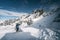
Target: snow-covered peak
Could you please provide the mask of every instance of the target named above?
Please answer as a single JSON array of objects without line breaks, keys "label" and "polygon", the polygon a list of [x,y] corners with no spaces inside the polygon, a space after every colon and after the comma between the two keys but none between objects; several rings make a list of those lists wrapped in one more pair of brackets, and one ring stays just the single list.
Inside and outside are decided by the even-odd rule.
[{"label": "snow-covered peak", "polygon": [[[4,22],[8,24],[11,24],[11,25],[1,26],[0,30],[1,29],[1,32],[2,30],[4,31],[4,30],[6,30],[5,32],[3,32],[1,34],[3,33],[3,34],[9,33],[9,31],[11,32],[15,32],[15,26],[16,26],[16,23],[19,23],[21,25],[19,26],[19,32],[25,33],[26,32],[27,33],[27,32],[31,34],[28,34],[40,40],[56,40],[56,39],[59,39],[60,36],[56,36],[57,34],[60,35],[59,33],[60,33],[60,32],[58,32],[58,30],[56,29],[57,27],[56,27],[56,24],[58,25],[57,23],[53,22],[55,18],[57,17],[58,14],[56,14],[57,12],[49,11],[49,12],[44,12],[40,15],[41,12],[38,11],[39,12],[33,13],[33,14],[27,14],[27,15],[23,15],[20,17],[16,19],[14,19],[12,20],[12,23],[11,20],[7,22]],[[11,36],[7,36],[11,38]],[[11,23],[9,23],[10,21]],[[19,36],[20,34],[18,34]],[[20,35],[23,36],[23,35]],[[3,30],[3,29],[5,29]],[[9,30],[7,31],[7,30]],[[2,37],[2,35],[1,36]],[[4,23],[3,23],[4,24]],[[59,27],[59,26],[58,26]],[[16,35],[17,35],[17,34]],[[14,37],[14,36],[13,36]],[[29,36],[30,37],[30,36]],[[19,37],[18,38],[19,38]]]}]

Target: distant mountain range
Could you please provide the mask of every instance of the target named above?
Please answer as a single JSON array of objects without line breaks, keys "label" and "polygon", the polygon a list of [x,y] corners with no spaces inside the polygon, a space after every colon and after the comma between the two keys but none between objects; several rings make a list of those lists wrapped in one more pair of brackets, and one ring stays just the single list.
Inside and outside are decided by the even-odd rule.
[{"label": "distant mountain range", "polygon": [[23,15],[24,14],[26,15],[27,13],[22,13],[14,12],[6,10],[4,10],[0,9],[0,20],[4,20],[17,18]]}]

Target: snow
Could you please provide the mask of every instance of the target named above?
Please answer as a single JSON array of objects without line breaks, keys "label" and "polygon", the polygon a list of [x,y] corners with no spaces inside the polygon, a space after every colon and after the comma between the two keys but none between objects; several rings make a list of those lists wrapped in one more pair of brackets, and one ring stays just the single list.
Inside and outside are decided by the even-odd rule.
[{"label": "snow", "polygon": [[39,18],[33,19],[34,22],[38,21],[36,20],[41,20],[43,18],[42,14]]},{"label": "snow", "polygon": [[31,35],[37,38],[39,37],[39,29],[37,29],[32,27],[28,27],[26,28],[21,28],[23,32],[27,32],[31,33]]},{"label": "snow", "polygon": [[0,29],[0,39],[7,33],[15,32],[15,30],[13,26],[10,27],[10,25],[6,26],[1,26]]},{"label": "snow", "polygon": [[[28,18],[25,18],[27,15],[24,16],[23,14],[21,17],[23,18],[20,18],[20,20],[15,22],[15,23],[12,24],[12,25],[2,26],[0,27],[0,38],[1,40],[36,40],[36,38],[40,40],[55,40],[58,39],[59,37],[55,36],[57,35],[55,31],[57,31],[57,29],[56,28],[58,28],[56,26],[58,26],[59,27],[60,26],[60,23],[59,24],[58,23],[53,23],[54,18],[55,19],[55,17],[57,16],[56,13],[55,14],[49,15],[44,17],[44,16],[42,15],[36,18],[34,18],[36,16],[36,14],[30,14],[30,16]],[[21,25],[19,27],[22,31],[19,30],[19,32],[15,32],[15,25],[16,25],[16,23],[19,23],[21,20],[22,22]],[[34,22],[30,25],[27,24],[27,21],[29,21],[30,18]],[[14,13],[14,12],[10,12],[10,13]],[[58,34],[60,33],[60,31],[58,30],[59,33]],[[16,14],[15,17],[16,15],[19,16],[19,15]],[[43,13],[46,14],[46,13]],[[48,13],[48,12],[47,13]],[[26,21],[26,22],[25,22]],[[56,28],[55,27],[56,27]],[[56,30],[55,30],[56,29]]]},{"label": "snow", "polygon": [[[23,32],[19,32],[17,33],[17,32],[16,33],[14,28],[16,27],[12,26],[12,25],[8,25],[8,26],[2,26],[2,27],[0,27],[0,40],[2,38],[2,40],[11,40],[11,39],[14,39],[15,40],[15,39],[18,40],[19,39],[20,40],[20,39],[24,39],[25,40],[25,39],[28,40],[29,39],[30,40],[32,38],[38,37],[37,31],[38,32],[38,29],[36,29],[31,27],[27,27],[26,29],[25,27],[20,28],[22,29]],[[6,35],[6,38],[5,38]],[[10,33],[12,33],[10,34]],[[12,38],[10,39],[10,38]],[[8,38],[9,38],[9,39]],[[17,39],[16,38],[17,38]]]},{"label": "snow", "polygon": [[40,25],[46,27],[51,24],[54,19],[56,16],[56,14],[52,14],[52,15],[44,17],[42,15],[39,17],[33,20],[34,22],[31,26],[37,27],[36,26],[38,27]]},{"label": "snow", "polygon": [[4,21],[5,20],[0,20],[0,23],[3,23]]},{"label": "snow", "polygon": [[11,33],[5,34],[7,35],[0,40],[32,40],[30,39],[34,40],[32,39],[36,40],[35,37],[31,36],[30,33],[26,32],[20,32],[16,33]]}]

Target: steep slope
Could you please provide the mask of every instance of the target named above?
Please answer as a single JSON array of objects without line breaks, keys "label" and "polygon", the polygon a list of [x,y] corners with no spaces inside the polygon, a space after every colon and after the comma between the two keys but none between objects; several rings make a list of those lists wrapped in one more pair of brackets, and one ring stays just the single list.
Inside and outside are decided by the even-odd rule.
[{"label": "steep slope", "polygon": [[[57,22],[53,22],[59,13],[58,12],[54,12],[54,11],[47,12],[48,13],[45,12],[41,15],[40,16],[38,15],[39,13],[36,12],[36,13],[33,14],[29,14],[29,15],[24,15],[17,21],[11,25],[7,25],[7,26],[1,26],[1,28],[0,28],[2,32],[1,32],[1,35],[3,33],[3,35],[0,36],[0,38],[2,38],[2,40],[4,40],[4,38],[7,39],[6,37],[11,38],[11,36],[8,36],[6,35],[4,36],[4,34],[6,34],[6,33],[15,32],[15,25],[16,25],[16,23],[19,23],[21,25],[19,26],[20,29],[19,29],[19,32],[21,32],[20,30],[22,30],[22,35],[20,33],[17,32],[17,34],[14,35],[14,36],[12,37],[13,38],[12,40],[15,39],[14,36],[16,36],[18,34],[18,35],[21,35],[18,37],[16,39],[20,40],[21,39],[21,37],[23,34],[25,34],[25,31],[27,33],[28,32],[28,33],[31,33],[29,35],[31,35],[28,37],[32,36],[40,40],[59,40],[60,39],[60,31],[59,31],[60,29],[57,30],[57,28],[59,28],[60,25],[60,23],[59,24]],[[59,25],[58,27],[56,26]],[[5,32],[4,30],[6,30]],[[9,38],[8,40],[10,40]],[[3,30],[3,29],[5,29]],[[13,33],[12,34],[13,35]],[[20,39],[19,38],[20,37]],[[58,14],[57,13],[58,13]],[[37,16],[36,16],[37,15]],[[7,31],[8,30],[8,31]],[[24,33],[23,32],[24,32]],[[25,35],[24,35],[25,36]],[[2,37],[3,37],[3,38]],[[24,37],[23,37],[24,38]],[[28,38],[27,38],[28,39]],[[32,39],[31,40],[32,40]]]}]

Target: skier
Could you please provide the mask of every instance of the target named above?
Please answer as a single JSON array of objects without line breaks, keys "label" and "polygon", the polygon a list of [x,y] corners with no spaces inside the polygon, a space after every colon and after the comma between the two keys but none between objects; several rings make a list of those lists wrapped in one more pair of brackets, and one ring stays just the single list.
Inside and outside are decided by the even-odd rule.
[{"label": "skier", "polygon": [[16,26],[16,32],[20,31],[19,30],[19,25],[21,25],[17,23]]}]

